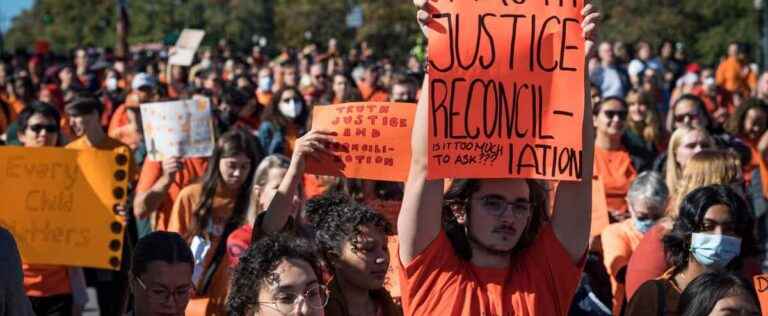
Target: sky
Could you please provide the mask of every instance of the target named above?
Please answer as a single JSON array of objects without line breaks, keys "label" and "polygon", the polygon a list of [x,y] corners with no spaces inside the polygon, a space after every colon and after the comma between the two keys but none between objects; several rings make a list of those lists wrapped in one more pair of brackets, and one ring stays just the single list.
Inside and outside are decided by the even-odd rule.
[{"label": "sky", "polygon": [[6,31],[10,26],[11,20],[22,11],[32,6],[34,0],[0,0],[0,31]]}]

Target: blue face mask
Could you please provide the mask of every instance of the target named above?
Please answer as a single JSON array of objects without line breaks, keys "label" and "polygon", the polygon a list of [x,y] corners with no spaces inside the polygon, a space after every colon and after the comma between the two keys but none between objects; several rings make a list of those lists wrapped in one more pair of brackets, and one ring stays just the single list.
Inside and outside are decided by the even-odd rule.
[{"label": "blue face mask", "polygon": [[271,91],[273,82],[271,77],[264,76],[266,77],[263,77],[259,78],[258,86],[258,90],[263,91]]},{"label": "blue face mask", "polygon": [[719,235],[703,233],[692,233],[690,250],[697,261],[701,264],[707,267],[713,267],[722,268],[728,265],[732,259],[736,257],[740,254],[741,246],[741,239],[725,235]]},{"label": "blue face mask", "polygon": [[655,221],[651,219],[642,220],[636,219],[638,218],[633,217],[633,222],[636,229],[643,234],[644,234],[649,230],[652,228],[655,223]]}]

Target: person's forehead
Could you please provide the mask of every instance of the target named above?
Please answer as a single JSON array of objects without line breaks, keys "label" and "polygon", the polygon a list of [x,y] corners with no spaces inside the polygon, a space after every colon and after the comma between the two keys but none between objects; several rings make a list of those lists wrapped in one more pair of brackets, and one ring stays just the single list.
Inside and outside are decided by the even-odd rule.
[{"label": "person's forehead", "polygon": [[378,241],[383,241],[385,238],[385,232],[381,227],[377,227],[371,224],[365,224],[358,227],[357,229],[359,233],[354,236],[352,236],[356,242],[363,243],[372,243]]},{"label": "person's forehead", "polygon": [[192,263],[169,263],[159,260],[148,262],[146,272],[140,276],[145,283],[152,283],[150,282],[169,285],[182,285],[191,282],[192,272]]},{"label": "person's forehead", "polygon": [[231,157],[225,157],[221,159],[222,164],[223,163],[239,163],[248,162],[251,160],[244,154],[241,153]]},{"label": "person's forehead", "polygon": [[508,200],[514,200],[522,198],[527,199],[530,193],[530,190],[526,180],[518,179],[488,179],[480,181],[480,186],[478,192],[474,195],[478,196],[491,195],[498,195],[503,197]]},{"label": "person's forehead", "polygon": [[721,204],[710,206],[707,210],[704,217],[705,220],[710,220],[722,223],[722,222],[730,220],[731,216],[730,215],[730,209],[728,206]]},{"label": "person's forehead", "polygon": [[706,140],[706,138],[704,134],[699,131],[693,131],[689,133],[688,133],[683,137],[682,142],[684,144],[699,142]]},{"label": "person's forehead", "polygon": [[289,259],[282,259],[273,272],[278,276],[274,283],[267,282],[267,287],[274,290],[274,289],[283,288],[303,289],[307,286],[318,281],[317,277],[314,272],[310,264],[304,260],[294,258]]},{"label": "person's forehead", "polygon": [[696,109],[696,106],[694,102],[688,100],[684,100],[679,103],[675,108],[675,113],[685,113]]},{"label": "person's forehead", "polygon": [[35,113],[30,117],[28,121],[28,125],[34,124],[37,123],[48,123],[53,122],[53,119],[49,117],[39,113]]},{"label": "person's forehead", "polygon": [[287,172],[287,169],[283,168],[275,167],[277,168],[270,168],[267,173],[267,181],[270,182],[281,182],[282,179]]},{"label": "person's forehead", "polygon": [[603,103],[601,109],[601,111],[610,110],[622,110],[624,109],[624,105],[620,102],[615,100],[610,100],[608,101]]}]

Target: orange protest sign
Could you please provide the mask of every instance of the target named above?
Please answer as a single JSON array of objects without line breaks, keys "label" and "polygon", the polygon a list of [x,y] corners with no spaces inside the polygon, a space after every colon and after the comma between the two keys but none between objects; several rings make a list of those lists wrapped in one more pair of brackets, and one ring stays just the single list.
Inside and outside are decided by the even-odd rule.
[{"label": "orange protest sign", "polygon": [[314,107],[311,127],[315,130],[323,129],[338,132],[331,146],[336,158],[332,161],[320,161],[308,159],[306,173],[373,180],[396,181],[406,181],[410,163],[410,137],[415,109],[415,104],[405,103],[367,102],[363,103],[352,103]]},{"label": "orange protest sign", "polygon": [[761,309],[761,315],[768,315],[768,274],[764,274],[762,275],[758,275],[753,277],[754,283],[755,289],[756,289]]},{"label": "orange protest sign", "polygon": [[564,180],[577,180],[581,178],[581,129],[584,105],[584,42],[580,25],[583,0],[565,1],[492,1],[455,0],[451,1],[431,1],[433,20],[429,33],[429,156],[428,177],[432,179],[443,178],[530,178]]},{"label": "orange protest sign", "polygon": [[25,263],[77,266],[110,269],[119,269],[121,262],[124,220],[122,216],[115,213],[116,207],[125,203],[127,192],[129,149],[121,148],[110,151],[84,150],[80,151],[60,148],[39,148],[5,147],[0,149],[0,198],[3,202],[0,213],[0,225],[11,231],[18,243],[21,255]]}]

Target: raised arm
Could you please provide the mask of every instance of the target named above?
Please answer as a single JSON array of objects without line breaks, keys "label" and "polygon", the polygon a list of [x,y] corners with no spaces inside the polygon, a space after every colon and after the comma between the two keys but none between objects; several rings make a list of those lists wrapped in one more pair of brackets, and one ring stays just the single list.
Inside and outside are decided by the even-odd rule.
[{"label": "raised arm", "polygon": [[[581,260],[587,247],[590,232],[591,216],[591,202],[594,150],[594,130],[591,112],[591,100],[587,75],[585,75],[584,110],[582,132],[582,182],[563,182],[559,185],[554,204],[555,208],[552,222],[556,236],[575,262]],[[586,40],[585,47],[586,58],[591,55],[596,42],[597,26],[600,15],[591,4],[586,4],[582,12],[584,19],[582,26]]]},{"label": "raised arm", "polygon": [[296,194],[304,172],[307,157],[312,157],[321,159],[324,154],[326,159],[330,159],[330,153],[324,145],[332,142],[332,137],[336,133],[325,131],[313,130],[297,140],[295,146],[289,168],[281,182],[276,193],[268,205],[260,228],[262,233],[267,234],[272,234],[279,233],[285,226],[291,216],[296,213],[295,206],[293,202],[293,198]]},{"label": "raised arm", "polygon": [[429,81],[428,74],[424,79],[420,96],[418,102],[413,126],[411,143],[412,155],[409,175],[405,187],[403,201],[397,224],[399,240],[399,252],[402,263],[407,265],[436,238],[441,228],[441,222],[443,195],[443,180],[427,180],[428,140],[427,112],[428,108]]},{"label": "raised arm", "polygon": [[[411,141],[411,163],[408,179],[405,185],[403,201],[397,224],[399,243],[399,252],[401,261],[404,265],[408,264],[436,238],[441,228],[441,223],[443,195],[443,180],[427,181],[428,145],[428,121],[427,117],[429,102],[429,75],[427,74],[424,79],[414,119]],[[413,0],[418,9],[417,17],[422,31],[426,37],[426,26],[430,21],[429,14],[426,10],[428,0]]]}]

